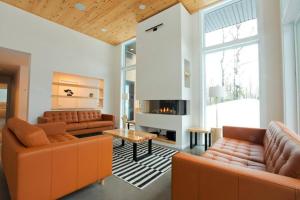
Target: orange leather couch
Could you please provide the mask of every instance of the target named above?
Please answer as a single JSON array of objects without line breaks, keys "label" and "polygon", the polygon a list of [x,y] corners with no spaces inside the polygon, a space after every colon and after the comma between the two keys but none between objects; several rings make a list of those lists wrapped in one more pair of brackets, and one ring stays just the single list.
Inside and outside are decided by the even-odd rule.
[{"label": "orange leather couch", "polygon": [[48,111],[44,113],[43,117],[38,117],[38,122],[39,124],[43,123],[56,122],[65,122],[66,124],[66,131],[71,134],[73,135],[90,133],[101,132],[101,131],[114,129],[115,125],[115,119],[113,115],[103,114],[99,111],[93,110],[89,110],[91,111]]},{"label": "orange leather couch", "polygon": [[43,124],[35,126],[16,118],[8,119],[7,125],[3,128],[2,159],[3,168],[10,194],[12,200],[45,200],[56,199],[97,181],[102,180],[106,177],[112,175],[112,137],[108,136],[95,136],[79,139],[65,132],[65,123],[58,122]]},{"label": "orange leather couch", "polygon": [[282,124],[278,122],[271,122],[267,130],[261,129],[230,127],[223,127],[223,132],[224,138],[219,140],[207,151],[201,156],[196,156],[184,153],[178,153],[173,157],[172,176],[172,199],[175,200],[300,200],[300,137],[288,129]]}]

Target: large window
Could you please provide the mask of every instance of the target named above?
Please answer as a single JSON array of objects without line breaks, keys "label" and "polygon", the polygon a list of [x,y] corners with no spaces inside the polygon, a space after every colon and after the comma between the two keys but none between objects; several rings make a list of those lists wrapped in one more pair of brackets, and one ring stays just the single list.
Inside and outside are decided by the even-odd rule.
[{"label": "large window", "polygon": [[135,96],[136,80],[136,43],[135,41],[131,41],[131,42],[124,44],[123,48],[124,54],[123,52],[124,58],[124,65],[122,68],[122,115],[126,115],[129,121],[130,120],[134,120],[135,114],[135,109],[137,104]]},{"label": "large window", "polygon": [[[237,13],[235,18],[232,18],[230,22],[226,22],[226,15],[232,15],[227,10],[233,10],[241,5],[250,5],[255,1],[251,0],[242,0],[240,1],[235,1],[208,13],[209,17],[204,16],[204,20],[212,21],[210,22],[205,21],[206,26],[214,22],[215,26],[209,28],[205,28],[203,42],[204,40],[203,50],[204,54],[205,76],[205,80],[207,95],[206,102],[206,123],[207,127],[220,127],[224,125],[259,127],[260,123],[259,102],[259,77],[257,23],[255,14],[251,14],[252,18],[247,17],[242,19],[244,15],[241,10]],[[223,92],[212,92],[214,88],[219,88]],[[224,20],[218,25],[215,20]],[[254,9],[256,7],[250,7],[244,11]],[[224,19],[217,16],[221,13]],[[230,26],[224,26],[224,24],[230,24]],[[238,22],[233,20],[238,18]],[[227,8],[232,7],[231,9]]]}]

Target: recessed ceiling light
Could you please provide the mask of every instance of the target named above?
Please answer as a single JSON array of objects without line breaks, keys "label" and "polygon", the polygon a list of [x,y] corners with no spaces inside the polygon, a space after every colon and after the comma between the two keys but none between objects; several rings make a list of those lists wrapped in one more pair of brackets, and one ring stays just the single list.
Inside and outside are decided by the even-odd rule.
[{"label": "recessed ceiling light", "polygon": [[140,4],[139,7],[140,10],[144,10],[146,7],[146,5],[144,4]]},{"label": "recessed ceiling light", "polygon": [[107,29],[106,28],[102,28],[101,31],[103,32],[107,32]]},{"label": "recessed ceiling light", "polygon": [[132,49],[131,47],[130,51],[134,51],[133,47]]},{"label": "recessed ceiling light", "polygon": [[74,6],[77,10],[81,11],[85,11],[86,10],[86,6],[83,4],[78,2],[78,4],[77,2]]}]

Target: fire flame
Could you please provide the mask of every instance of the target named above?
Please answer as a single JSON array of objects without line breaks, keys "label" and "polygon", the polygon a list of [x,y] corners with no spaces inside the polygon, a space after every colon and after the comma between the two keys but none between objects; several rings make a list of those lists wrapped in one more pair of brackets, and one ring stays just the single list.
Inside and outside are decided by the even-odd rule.
[{"label": "fire flame", "polygon": [[168,113],[172,112],[172,109],[171,109],[167,107],[162,107],[164,108],[160,108],[160,113]]}]

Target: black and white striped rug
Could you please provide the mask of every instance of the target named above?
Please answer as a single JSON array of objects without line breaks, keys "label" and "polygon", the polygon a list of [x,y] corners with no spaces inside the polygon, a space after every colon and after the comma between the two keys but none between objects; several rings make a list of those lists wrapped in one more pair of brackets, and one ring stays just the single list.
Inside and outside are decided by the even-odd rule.
[{"label": "black and white striped rug", "polygon": [[[113,174],[121,179],[134,186],[140,189],[144,188],[156,180],[161,176],[167,172],[171,167],[171,157],[178,151],[167,148],[158,145],[152,144],[152,155],[149,156],[137,162],[133,161],[132,157],[133,151],[132,143],[126,142],[123,147],[115,148],[113,158]],[[138,156],[148,153],[148,143],[146,142],[142,144],[138,144]],[[121,140],[114,139],[114,146],[118,146],[121,145]]]}]

